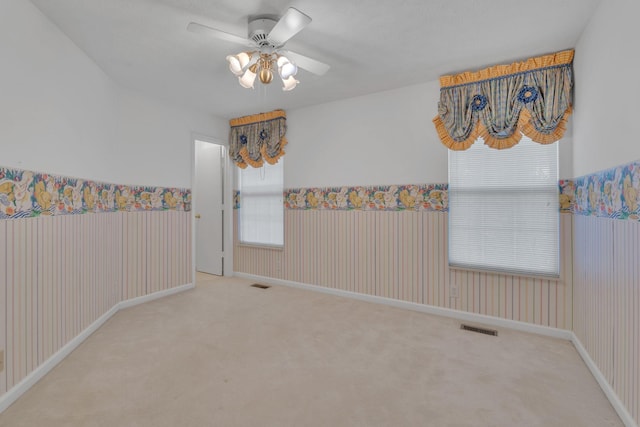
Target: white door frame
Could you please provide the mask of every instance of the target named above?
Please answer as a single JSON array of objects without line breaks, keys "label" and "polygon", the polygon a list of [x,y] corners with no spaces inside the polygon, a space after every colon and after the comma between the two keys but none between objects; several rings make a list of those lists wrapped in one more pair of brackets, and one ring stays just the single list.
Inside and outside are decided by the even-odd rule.
[{"label": "white door frame", "polygon": [[223,276],[233,276],[233,169],[233,165],[229,158],[228,151],[228,142],[217,138],[195,133],[191,133],[191,185],[192,197],[191,210],[192,262],[192,270],[193,284],[196,285],[196,223],[195,215],[197,211],[197,193],[195,188],[196,176],[196,141],[201,141],[220,145],[225,147],[226,153],[224,160],[225,171],[224,178],[224,196],[223,200],[224,204],[223,227],[223,253],[224,261]]}]

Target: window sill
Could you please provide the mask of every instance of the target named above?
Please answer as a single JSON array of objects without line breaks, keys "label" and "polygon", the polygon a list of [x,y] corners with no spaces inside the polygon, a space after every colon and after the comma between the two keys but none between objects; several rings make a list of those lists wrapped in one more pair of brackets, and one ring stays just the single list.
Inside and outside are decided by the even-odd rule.
[{"label": "window sill", "polygon": [[522,278],[534,279],[547,280],[557,282],[563,281],[561,275],[543,274],[523,273],[498,270],[494,270],[477,268],[467,267],[448,264],[450,270],[456,271],[477,273],[481,273],[504,276],[508,276]]},{"label": "window sill", "polygon": [[284,245],[275,245],[263,244],[255,243],[243,242],[239,242],[238,241],[237,246],[241,247],[250,248],[266,249],[270,250],[283,251],[284,249]]}]

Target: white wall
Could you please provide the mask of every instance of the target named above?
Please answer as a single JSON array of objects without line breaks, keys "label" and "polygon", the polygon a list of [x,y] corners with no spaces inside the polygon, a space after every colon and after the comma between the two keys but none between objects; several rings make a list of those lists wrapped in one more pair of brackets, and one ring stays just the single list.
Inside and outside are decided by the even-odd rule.
[{"label": "white wall", "polygon": [[118,89],[118,113],[119,135],[113,146],[116,156],[114,163],[119,167],[119,179],[125,183],[161,186],[191,187],[192,148],[193,143],[192,132],[216,139],[222,143],[227,144],[229,129],[228,121],[202,112],[169,105],[126,90]]},{"label": "white wall", "polygon": [[447,183],[447,149],[439,141],[432,120],[436,115],[439,96],[439,81],[426,83],[320,105],[287,111],[288,138],[285,160],[285,188],[354,185],[374,185],[440,183]]},{"label": "white wall", "polygon": [[116,109],[117,101],[115,86],[107,76],[94,64],[27,0],[1,0],[0,5],[0,127],[0,163],[4,166],[17,167],[39,171],[100,179],[107,179],[109,175],[106,169],[109,160],[108,144],[116,138]]},{"label": "white wall", "polygon": [[[448,183],[448,157],[447,150],[438,137],[432,119],[436,116],[439,97],[439,80],[399,89],[288,111],[287,116],[288,129],[285,162],[285,188],[342,186],[349,185],[375,185],[441,183]],[[571,162],[573,146],[570,121],[568,130],[560,145],[560,178],[573,178]]]},{"label": "white wall", "polygon": [[0,8],[0,165],[123,184],[190,187],[191,169],[191,131],[226,139],[228,128],[226,122],[204,113],[169,106],[120,88],[28,0],[1,0]]},{"label": "white wall", "polygon": [[640,159],[640,146],[638,139],[640,112],[640,103],[637,98],[640,91],[640,81],[637,76],[640,68],[640,55],[638,55],[638,41],[640,37],[640,27],[637,22],[640,11],[640,2],[636,0],[609,0],[602,1],[584,32],[577,45],[574,63],[575,79],[574,150],[574,172],[576,177]]}]

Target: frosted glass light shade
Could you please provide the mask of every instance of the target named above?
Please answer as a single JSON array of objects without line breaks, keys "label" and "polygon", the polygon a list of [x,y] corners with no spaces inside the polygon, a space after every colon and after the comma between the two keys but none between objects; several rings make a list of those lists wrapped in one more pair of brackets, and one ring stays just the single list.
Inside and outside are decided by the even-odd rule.
[{"label": "frosted glass light shade", "polygon": [[248,63],[249,63],[251,59],[251,55],[245,52],[242,52],[236,55],[239,61],[242,68],[246,67]]},{"label": "frosted glass light shade", "polygon": [[292,76],[295,76],[297,73],[297,66],[287,58],[283,56],[279,57],[277,62],[278,66],[279,73],[282,79],[285,80]]},{"label": "frosted glass light shade", "polygon": [[291,76],[286,79],[283,79],[283,91],[288,91],[292,90],[296,87],[299,82],[292,76]]},{"label": "frosted glass light shade", "polygon": [[242,67],[240,64],[240,62],[237,57],[233,55],[230,55],[226,57],[226,58],[229,63],[229,68],[232,73],[237,76],[238,76],[242,75],[243,71],[242,72]]},{"label": "frosted glass light shade", "polygon": [[297,66],[290,62],[288,63],[283,65],[281,69],[280,70],[281,77],[284,79],[288,79],[289,77],[294,76],[297,74]]},{"label": "frosted glass light shade", "polygon": [[251,70],[252,69],[247,69],[244,74],[240,77],[237,79],[239,79],[239,83],[242,87],[247,88],[254,88],[254,84],[256,77],[256,73]]},{"label": "frosted glass light shade", "polygon": [[290,61],[287,57],[283,56],[279,56],[277,60],[277,64],[278,68],[280,68],[285,64],[290,62]]},{"label": "frosted glass light shade", "polygon": [[241,76],[245,67],[249,63],[251,58],[250,55],[245,52],[242,52],[236,55],[229,55],[225,58],[229,63],[229,68],[232,73],[237,76]]}]

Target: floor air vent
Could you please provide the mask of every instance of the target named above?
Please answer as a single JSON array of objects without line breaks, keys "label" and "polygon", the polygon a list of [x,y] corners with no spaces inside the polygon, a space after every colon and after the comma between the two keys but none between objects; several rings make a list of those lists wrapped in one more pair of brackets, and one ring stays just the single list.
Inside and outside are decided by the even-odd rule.
[{"label": "floor air vent", "polygon": [[497,336],[498,334],[497,330],[493,330],[484,328],[471,326],[469,325],[461,324],[461,329],[465,330],[479,333],[493,336]]},{"label": "floor air vent", "polygon": [[256,283],[249,286],[261,289],[266,289],[270,288],[270,286],[262,284],[258,284]]}]

